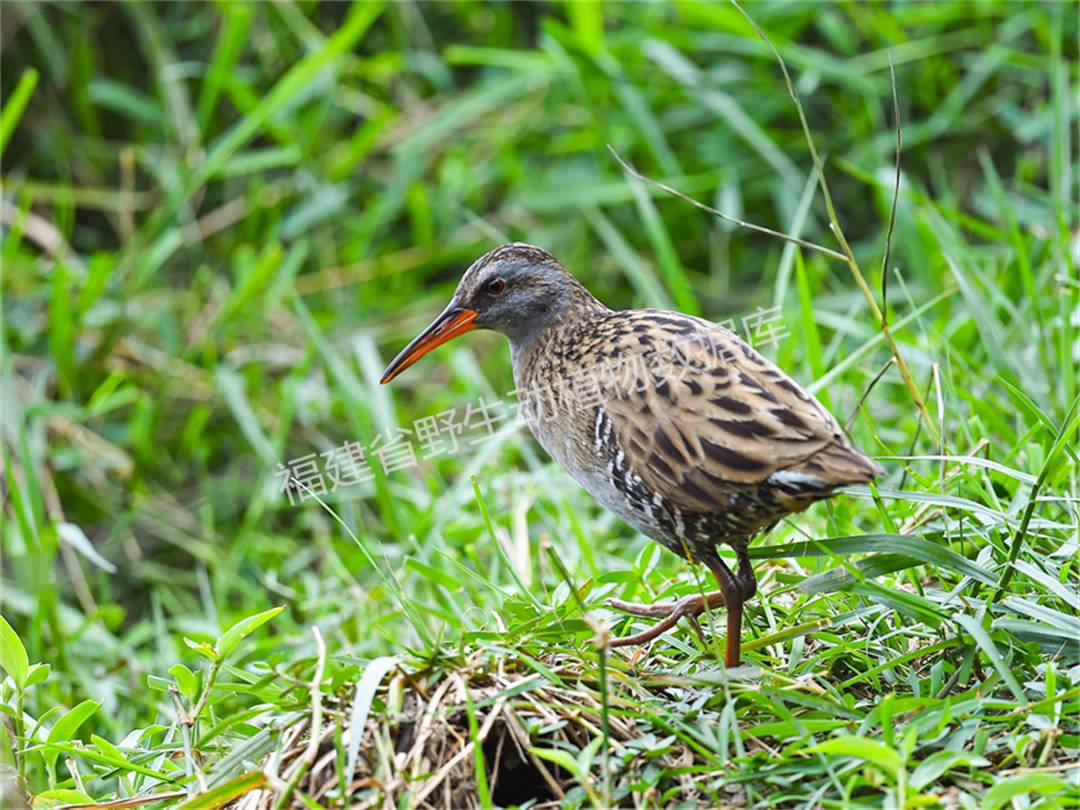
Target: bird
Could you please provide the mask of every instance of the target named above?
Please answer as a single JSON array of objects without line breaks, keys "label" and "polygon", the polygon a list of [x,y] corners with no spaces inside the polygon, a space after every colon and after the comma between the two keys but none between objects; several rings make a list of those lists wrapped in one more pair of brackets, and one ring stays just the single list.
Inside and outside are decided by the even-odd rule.
[{"label": "bird", "polygon": [[[844,486],[866,483],[884,473],[879,464],[852,444],[829,411],[791,377],[729,329],[699,317],[657,309],[614,310],[601,303],[546,249],[517,241],[497,247],[470,264],[445,309],[387,365],[380,382],[386,384],[435,348],[474,329],[494,330],[508,337],[516,394],[525,424],[544,450],[606,509],[683,559],[704,564],[716,578],[720,590],[660,604],[640,605],[609,598],[606,605],[631,615],[663,619],[639,633],[610,639],[610,646],[645,645],[687,616],[700,636],[696,616],[722,606],[726,609],[725,667],[740,664],[743,605],[756,593],[757,583],[747,550],[750,540],[772,528],[783,516],[801,511]],[[733,572],[718,552],[724,544],[734,550],[738,568]]]}]

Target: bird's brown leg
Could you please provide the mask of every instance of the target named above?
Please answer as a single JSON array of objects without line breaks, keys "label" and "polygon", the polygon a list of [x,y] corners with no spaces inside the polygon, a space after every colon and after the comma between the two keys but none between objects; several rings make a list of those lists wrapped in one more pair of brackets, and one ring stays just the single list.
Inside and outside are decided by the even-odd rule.
[{"label": "bird's brown leg", "polygon": [[651,628],[633,635],[617,638],[610,642],[612,647],[642,644],[655,638],[670,629],[683,617],[695,618],[707,609],[723,606],[727,607],[727,633],[725,649],[725,665],[729,667],[738,666],[740,661],[741,626],[744,601],[756,593],[756,579],[745,547],[735,547],[738,563],[737,574],[718,558],[706,562],[720,586],[720,590],[703,595],[687,596],[675,602],[649,605],[631,603],[612,598],[607,599],[605,605],[632,615],[664,619]]},{"label": "bird's brown leg", "polygon": [[632,635],[614,639],[610,642],[610,646],[615,647],[642,644],[655,638],[674,626],[684,616],[695,617],[706,610],[706,602],[709,610],[725,605],[725,595],[721,592],[713,592],[708,594],[687,596],[673,603],[665,603],[650,605],[635,604],[612,598],[607,599],[605,604],[614,609],[634,615],[657,618],[663,617],[663,620],[647,630]]},{"label": "bird's brown leg", "polygon": [[720,590],[712,593],[685,597],[675,602],[650,605],[635,604],[612,598],[606,600],[607,606],[633,615],[664,619],[653,627],[633,635],[615,639],[610,644],[614,647],[641,644],[653,639],[670,629],[684,616],[693,619],[703,612],[723,605],[727,607],[727,635],[725,649],[725,665],[729,667],[738,666],[740,660],[741,628],[743,603],[756,593],[756,578],[745,546],[736,546],[735,550],[738,562],[737,575],[719,558],[706,562],[720,586]]},{"label": "bird's brown leg", "polygon": [[730,667],[738,666],[740,658],[741,624],[743,604],[742,585],[735,575],[726,565],[723,561],[717,557],[705,561],[717,580],[727,608],[727,633],[725,651],[725,666]]},{"label": "bird's brown leg", "polygon": [[735,550],[738,561],[738,567],[736,573],[736,577],[739,583],[742,595],[744,601],[748,600],[755,595],[757,588],[756,578],[747,550],[745,546],[736,546]]}]

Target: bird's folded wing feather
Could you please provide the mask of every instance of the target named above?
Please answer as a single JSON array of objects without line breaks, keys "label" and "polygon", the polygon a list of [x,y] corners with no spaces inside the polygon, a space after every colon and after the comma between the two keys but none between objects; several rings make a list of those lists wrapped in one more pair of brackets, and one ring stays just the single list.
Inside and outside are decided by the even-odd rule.
[{"label": "bird's folded wing feather", "polygon": [[721,508],[732,491],[752,489],[784,470],[770,482],[799,483],[788,490],[824,495],[835,486],[870,480],[878,466],[847,442],[835,420],[809,393],[727,328],[681,314],[645,310],[633,313],[633,323],[622,322],[617,335],[608,337],[608,361],[604,366],[605,408],[628,467],[649,485],[683,509],[705,512]]}]

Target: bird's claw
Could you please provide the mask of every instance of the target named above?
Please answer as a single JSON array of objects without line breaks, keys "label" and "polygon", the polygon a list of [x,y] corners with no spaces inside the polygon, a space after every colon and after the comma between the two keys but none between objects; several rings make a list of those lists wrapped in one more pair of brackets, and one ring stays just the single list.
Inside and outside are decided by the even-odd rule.
[{"label": "bird's claw", "polygon": [[695,617],[706,611],[706,606],[711,609],[725,605],[723,594],[719,591],[703,595],[693,595],[682,598],[675,602],[647,605],[627,602],[613,598],[606,599],[605,603],[608,607],[633,615],[654,618],[663,618],[660,622],[648,629],[633,635],[612,639],[609,646],[614,647],[642,644],[652,640],[672,627],[683,617],[690,618],[700,639],[702,634]]}]

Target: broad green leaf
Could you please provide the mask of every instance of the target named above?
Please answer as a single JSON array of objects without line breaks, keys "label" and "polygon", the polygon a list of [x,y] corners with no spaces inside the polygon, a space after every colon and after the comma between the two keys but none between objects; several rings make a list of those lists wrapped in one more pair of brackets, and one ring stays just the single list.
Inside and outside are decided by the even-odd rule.
[{"label": "broad green leaf", "polygon": [[841,719],[834,719],[823,718],[819,719],[806,719],[802,720],[765,723],[744,728],[743,732],[757,737],[766,736],[774,736],[784,739],[794,737],[801,737],[807,733],[824,734],[847,725],[849,721]]},{"label": "broad green leaf", "polygon": [[[849,590],[859,582],[850,572],[842,568],[834,568],[806,578],[798,584],[799,589],[808,594],[813,594]],[[923,562],[915,558],[903,555],[882,553],[857,561],[854,566],[864,578],[871,578],[923,564]]]},{"label": "broad green leaf", "polygon": [[244,794],[261,787],[265,781],[265,774],[261,771],[249,771],[222,784],[206,792],[192,797],[176,806],[175,810],[215,810],[231,802]]},{"label": "broad green leaf", "polygon": [[240,58],[244,46],[248,41],[248,34],[254,14],[254,6],[244,3],[226,3],[219,7],[223,17],[211,60],[200,88],[196,106],[199,129],[205,136],[217,98],[223,86],[231,75]]},{"label": "broad green leaf", "polygon": [[[742,641],[742,649],[747,651],[762,648],[772,644],[776,644],[832,626],[832,620],[828,618],[824,618],[787,626],[775,633],[765,634],[755,639]],[[726,677],[721,676],[720,682],[726,682]],[[696,676],[691,680],[698,680]]]},{"label": "broad green leaf", "polygon": [[526,51],[502,48],[467,45],[454,43],[443,49],[442,55],[447,64],[454,65],[464,64],[503,68],[528,72],[551,72],[558,69],[558,65],[549,54],[535,51]]},{"label": "broad green leaf", "polygon": [[[986,584],[997,584],[997,578],[990,572],[947,547],[913,535],[881,533],[830,538],[821,540],[800,541],[778,546],[763,546],[749,549],[750,557],[756,559],[833,555],[842,556],[859,553],[873,553],[907,557],[948,570]],[[883,565],[882,572],[906,567],[899,559],[890,559],[888,563],[867,563],[871,566]]]},{"label": "broad green leaf", "polygon": [[[47,743],[43,746],[43,750],[54,749],[74,757],[105,765],[111,768],[118,768],[122,770],[143,774],[165,782],[170,782],[173,778],[167,773],[127,761],[115,747],[95,735],[91,735],[91,739],[98,747],[100,751],[95,751],[84,746],[67,743]],[[104,749],[108,749],[108,753],[101,753]]]},{"label": "broad green leaf", "polygon": [[959,766],[966,766],[985,767],[990,765],[989,761],[968,751],[941,750],[928,757],[918,765],[909,777],[909,783],[915,790],[920,790],[936,781],[945,773]]},{"label": "broad green leaf", "polygon": [[875,740],[856,735],[848,735],[840,737],[832,738],[816,746],[806,749],[810,752],[845,755],[855,757],[877,766],[888,772],[895,779],[899,779],[904,767],[904,760],[897,751]]},{"label": "broad green leaf", "polygon": [[184,694],[189,697],[194,697],[198,690],[198,681],[195,675],[185,666],[181,663],[177,663],[168,669],[168,672],[173,675],[180,690]]},{"label": "broad green leaf", "polygon": [[246,636],[284,610],[284,606],[280,606],[240,620],[222,634],[215,645],[216,651],[221,658],[227,657]]},{"label": "broad green leaf", "polygon": [[168,692],[174,684],[174,681],[158,675],[148,674],[147,677],[147,686],[155,691]]},{"label": "broad green leaf", "polygon": [[1025,619],[1006,617],[995,619],[991,626],[995,630],[1005,630],[1025,642],[1033,641],[1041,645],[1046,652],[1052,655],[1076,655],[1080,650],[1080,637],[1068,633],[1044,624]]},{"label": "broad green leaf", "polygon": [[576,758],[570,752],[559,749],[534,748],[533,752],[536,756],[554,763],[563,768],[573,775],[579,781],[584,781],[588,776],[581,771],[580,766]]},{"label": "broad green leaf", "polygon": [[604,17],[601,2],[578,2],[572,0],[565,4],[565,9],[581,47],[590,57],[595,57],[604,49]]},{"label": "broad green leaf", "polygon": [[[1043,623],[1049,627],[1059,630],[1067,637],[1073,639],[1080,639],[1080,619],[1034,601],[1018,596],[1009,596],[1003,602],[1004,607],[1009,608]],[[1069,604],[1080,604],[1080,594],[1076,594]]]},{"label": "broad green leaf", "polygon": [[128,119],[133,123],[141,123],[156,128],[163,126],[164,116],[160,103],[154,98],[135,89],[127,83],[109,78],[99,77],[91,80],[86,87],[86,98],[96,106],[102,107]]},{"label": "broad green leaf", "polygon": [[127,757],[115,746],[109,741],[96,735],[91,735],[91,741],[102,753],[106,757],[115,764],[121,767],[126,767],[129,765]]},{"label": "broad green leaf", "polygon": [[579,769],[581,773],[588,774],[591,769],[593,761],[597,752],[604,741],[603,736],[596,736],[581,750],[578,758],[579,764]]},{"label": "broad green leaf", "polygon": [[[47,737],[49,743],[71,742],[74,735],[78,728],[100,708],[100,704],[92,700],[86,700],[71,709],[54,724]],[[49,768],[53,767],[59,754],[58,750],[52,749],[41,752]]]},{"label": "broad green leaf", "polygon": [[29,664],[27,653],[21,641],[6,619],[0,616],[0,665],[12,678],[17,689],[21,692],[26,687]]},{"label": "broad green leaf", "polygon": [[947,614],[938,608],[934,602],[917,594],[883,586],[872,580],[851,586],[850,591],[864,596],[897,611],[923,622],[936,628],[948,618]]},{"label": "broad green leaf", "polygon": [[48,736],[49,742],[59,742],[70,741],[76,730],[100,708],[100,703],[88,699],[77,705],[66,713],[55,723]]},{"label": "broad green leaf", "polygon": [[32,810],[57,810],[64,806],[74,804],[92,804],[95,800],[90,796],[77,790],[69,789],[55,789],[44,791],[33,796],[31,803]]},{"label": "broad green leaf", "polygon": [[183,640],[186,645],[201,655],[213,661],[218,661],[221,657],[216,650],[213,645],[206,641],[198,642],[185,637]]},{"label": "broad green leaf", "polygon": [[51,671],[51,665],[43,663],[38,663],[30,666],[29,668],[25,686],[28,689],[45,682],[48,678]]},{"label": "broad green leaf", "polygon": [[1040,795],[1044,795],[1064,790],[1067,786],[1066,781],[1054,774],[1042,772],[1028,772],[1009,777],[997,782],[989,788],[983,798],[982,810],[994,810],[1007,805],[1016,797],[1034,792]]}]

